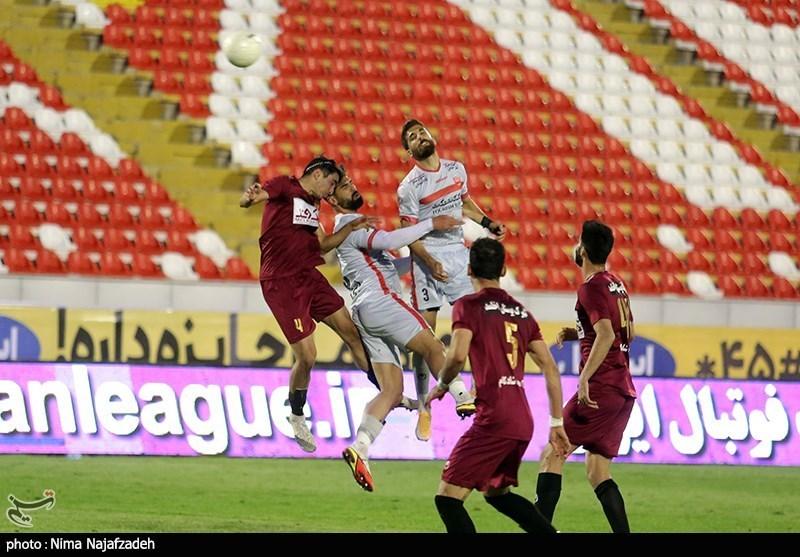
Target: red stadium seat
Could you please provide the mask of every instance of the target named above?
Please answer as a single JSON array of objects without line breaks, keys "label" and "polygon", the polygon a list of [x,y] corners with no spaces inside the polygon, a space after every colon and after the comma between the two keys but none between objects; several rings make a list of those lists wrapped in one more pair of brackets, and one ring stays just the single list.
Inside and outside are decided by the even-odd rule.
[{"label": "red stadium seat", "polygon": [[778,277],[774,279],[772,286],[773,293],[775,297],[785,299],[797,299],[800,295],[799,289],[787,280],[781,277]]},{"label": "red stadium seat", "polygon": [[687,295],[690,293],[684,283],[675,275],[667,273],[663,273],[660,285],[661,291],[666,294]]},{"label": "red stadium seat", "polygon": [[4,250],[3,259],[5,264],[11,272],[18,273],[29,273],[34,271],[34,265],[17,245],[15,248],[9,248]]},{"label": "red stadium seat", "polygon": [[42,273],[63,273],[66,269],[65,265],[58,257],[55,253],[47,250],[39,250],[37,254],[35,262],[35,271]]},{"label": "red stadium seat", "polygon": [[132,273],[137,276],[144,277],[156,277],[161,275],[160,271],[149,255],[142,253],[135,253],[132,264]]},{"label": "red stadium seat", "polygon": [[771,293],[769,289],[758,277],[750,276],[745,278],[744,292],[749,297],[763,298],[771,297]]},{"label": "red stadium seat", "polygon": [[221,275],[220,271],[211,259],[201,255],[197,255],[195,258],[194,269],[201,278],[210,279],[220,279]]},{"label": "red stadium seat", "polygon": [[224,274],[226,279],[241,280],[252,280],[254,277],[252,273],[246,264],[241,258],[235,257],[229,259],[226,265]]},{"label": "red stadium seat", "polygon": [[106,251],[101,254],[99,265],[99,272],[104,275],[117,276],[128,275],[128,270],[116,253]]},{"label": "red stadium seat", "polygon": [[722,275],[718,277],[717,284],[718,287],[726,297],[738,297],[742,296],[742,289],[738,282],[732,277],[728,275]]},{"label": "red stadium seat", "polygon": [[98,266],[92,262],[88,254],[84,252],[73,252],[69,254],[66,265],[67,272],[75,274],[88,275],[97,274],[98,270]]}]

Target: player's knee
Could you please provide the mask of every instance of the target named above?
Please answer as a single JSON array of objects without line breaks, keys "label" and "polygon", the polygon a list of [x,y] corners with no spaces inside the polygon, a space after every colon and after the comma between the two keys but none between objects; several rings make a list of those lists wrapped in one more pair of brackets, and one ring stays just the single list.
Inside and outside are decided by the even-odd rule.
[{"label": "player's knee", "polygon": [[316,357],[316,351],[313,347],[311,348],[298,351],[294,354],[295,358],[295,362],[294,364],[297,369],[302,372],[310,371],[315,363]]},{"label": "player's knee", "polygon": [[591,468],[587,468],[587,479],[591,486],[594,488],[603,482],[610,478],[610,474],[603,470],[599,470]]}]

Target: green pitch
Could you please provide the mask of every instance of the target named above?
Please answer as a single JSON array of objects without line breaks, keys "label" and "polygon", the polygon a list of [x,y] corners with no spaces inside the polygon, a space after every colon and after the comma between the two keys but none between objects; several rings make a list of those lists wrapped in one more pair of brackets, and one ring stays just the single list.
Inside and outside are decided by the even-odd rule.
[{"label": "green pitch", "polygon": [[[345,463],[337,460],[117,457],[84,457],[78,460],[38,456],[0,456],[0,532],[139,531],[147,532],[210,531],[237,532],[440,532],[444,530],[432,501],[443,463],[383,461],[371,463],[377,491],[366,494],[355,484]],[[615,464],[614,476],[625,498],[632,530],[642,532],[800,532],[800,471],[796,468],[637,465]],[[556,527],[565,532],[602,532],[609,531],[601,507],[585,479],[582,463],[568,464],[561,500],[555,516]],[[45,487],[56,491],[56,507],[31,511],[32,529],[16,529],[4,516],[9,493],[26,502],[40,498]],[[466,504],[479,532],[515,532],[517,526],[487,505],[480,495],[473,494]],[[525,463],[521,472],[519,493],[533,500],[537,469],[535,463]]]}]

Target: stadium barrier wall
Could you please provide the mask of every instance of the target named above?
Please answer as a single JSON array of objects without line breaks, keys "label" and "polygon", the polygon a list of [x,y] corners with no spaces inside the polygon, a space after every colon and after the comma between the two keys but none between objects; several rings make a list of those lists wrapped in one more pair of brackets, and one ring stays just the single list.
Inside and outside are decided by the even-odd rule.
[{"label": "stadium barrier wall", "polygon": [[[262,314],[267,311],[258,281],[185,281],[79,277],[11,274],[0,276],[0,304],[21,307],[64,307],[80,309],[118,309],[162,311],[166,308],[179,311],[212,311]],[[642,296],[632,292],[632,308],[637,324],[721,327],[739,327],[743,324],[755,328],[800,328],[800,304],[789,300],[741,299],[704,300],[696,297],[658,296]],[[540,321],[572,320],[576,296],[574,292],[514,292],[513,295],[530,309]],[[343,298],[348,299],[350,294],[340,284],[336,289]],[[450,316],[450,307],[446,305],[441,309],[440,317]]]},{"label": "stadium barrier wall", "polygon": [[[232,457],[310,457],[295,444],[287,420],[288,369],[271,369],[153,366],[110,364],[0,363],[0,453],[151,455],[226,455]],[[662,378],[638,378],[635,382],[639,395],[623,438],[619,461],[645,463],[777,465],[800,466],[800,383],[682,380]],[[319,445],[315,457],[336,458],[354,439],[365,405],[376,392],[361,371],[314,371],[306,411]],[[458,438],[472,422],[458,419],[450,396],[434,405],[433,437],[427,444],[414,438],[414,413],[395,409],[371,451],[372,459],[446,459]],[[533,440],[524,457],[536,461],[548,437],[548,407],[543,376],[527,376],[524,383],[536,426]],[[562,379],[566,398],[575,392],[577,379],[569,376]],[[413,392],[413,374],[405,373],[405,392]]]},{"label": "stadium barrier wall", "polygon": [[[233,313],[193,311],[107,310],[25,308],[0,306],[0,361],[78,362],[245,367],[292,367],[291,352],[273,316],[265,313]],[[797,329],[739,328],[642,325],[636,324],[637,337],[631,345],[631,367],[634,377],[679,377],[709,379],[748,379],[778,381],[800,380],[800,334]],[[328,327],[321,325],[316,332],[319,368],[350,369],[355,367],[348,349]],[[550,348],[563,374],[577,374],[580,358],[578,343],[568,343],[562,348]],[[545,340],[551,343],[559,329],[573,322],[541,322]],[[449,344],[450,320],[444,317],[438,324],[438,335]],[[535,365],[528,359],[527,371],[536,372]]]}]

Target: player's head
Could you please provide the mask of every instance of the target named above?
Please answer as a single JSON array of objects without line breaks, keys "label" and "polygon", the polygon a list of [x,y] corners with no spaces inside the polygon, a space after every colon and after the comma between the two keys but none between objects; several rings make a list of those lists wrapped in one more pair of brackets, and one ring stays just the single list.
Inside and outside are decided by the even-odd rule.
[{"label": "player's head", "polygon": [[404,149],[416,160],[422,160],[426,159],[435,153],[436,147],[436,143],[432,136],[423,123],[415,119],[412,119],[405,122],[401,131],[401,142]]},{"label": "player's head", "polygon": [[494,281],[499,280],[505,273],[505,250],[503,246],[499,241],[489,238],[480,238],[473,243],[470,250],[469,263],[469,273],[473,278]]},{"label": "player's head", "polygon": [[364,204],[364,200],[349,176],[342,168],[343,175],[342,179],[338,182],[334,189],[332,194],[325,199],[334,207],[352,211],[356,211]]},{"label": "player's head", "polygon": [[341,179],[343,175],[342,171],[334,160],[321,155],[311,160],[306,166],[301,177],[309,186],[316,197],[321,198],[327,197],[332,193],[335,186]]},{"label": "player's head", "polygon": [[588,220],[583,223],[580,241],[580,244],[576,247],[574,256],[576,264],[582,268],[584,258],[593,264],[598,265],[606,265],[605,264],[614,244],[613,232],[610,227],[596,220]]}]

